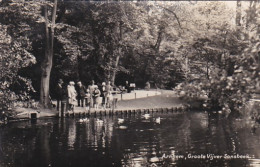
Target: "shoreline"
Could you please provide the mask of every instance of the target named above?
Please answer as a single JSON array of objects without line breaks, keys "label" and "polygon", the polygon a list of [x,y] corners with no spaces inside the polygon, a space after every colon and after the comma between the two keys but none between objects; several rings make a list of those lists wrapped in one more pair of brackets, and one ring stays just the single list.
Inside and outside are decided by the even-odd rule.
[{"label": "shoreline", "polygon": [[[179,98],[174,91],[170,90],[137,90],[130,93],[123,94],[123,98],[119,99],[122,94],[117,94],[117,104],[115,108],[107,108],[105,109],[101,107],[98,109],[91,108],[90,110],[86,110],[86,107],[81,107],[75,106],[74,112],[66,112],[59,111],[55,108],[51,109],[31,108],[19,107],[15,109],[16,115],[12,116],[8,121],[12,122],[14,121],[35,119],[53,117],[81,116],[82,115],[86,116],[99,115],[111,115],[116,114],[114,115],[129,113],[138,113],[167,112],[182,111],[186,110],[185,103],[181,100]],[[53,103],[56,104],[56,101]]]}]

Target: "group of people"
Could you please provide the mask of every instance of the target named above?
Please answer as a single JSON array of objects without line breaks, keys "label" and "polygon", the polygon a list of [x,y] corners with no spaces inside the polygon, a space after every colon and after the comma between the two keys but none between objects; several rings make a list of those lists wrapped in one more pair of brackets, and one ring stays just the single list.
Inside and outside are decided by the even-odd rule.
[{"label": "group of people", "polygon": [[111,107],[113,99],[112,93],[114,91],[110,81],[106,82],[108,83],[103,82],[100,86],[96,85],[95,84],[94,80],[91,81],[91,85],[87,87],[84,86],[81,81],[77,82],[76,86],[74,81],[70,81],[68,85],[64,85],[64,83],[62,79],[61,78],[58,82],[57,89],[56,87],[57,95],[57,110],[59,110],[59,107],[62,102],[67,104],[67,109],[73,111],[76,104],[79,107],[83,107],[85,106],[87,110],[91,108],[93,108],[97,109],[101,106],[104,108]]}]

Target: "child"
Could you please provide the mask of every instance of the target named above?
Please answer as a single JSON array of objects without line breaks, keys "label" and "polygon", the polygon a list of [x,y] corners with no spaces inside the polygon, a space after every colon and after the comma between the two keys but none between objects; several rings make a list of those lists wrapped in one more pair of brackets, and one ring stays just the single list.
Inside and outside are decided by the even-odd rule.
[{"label": "child", "polygon": [[85,96],[85,100],[86,110],[89,110],[90,108],[90,96],[89,89],[87,89],[86,92]]}]

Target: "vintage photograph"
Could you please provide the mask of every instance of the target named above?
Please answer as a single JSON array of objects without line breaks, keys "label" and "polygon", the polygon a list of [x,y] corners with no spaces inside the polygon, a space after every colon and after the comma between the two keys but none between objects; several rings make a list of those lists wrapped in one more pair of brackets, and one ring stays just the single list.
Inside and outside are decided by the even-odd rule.
[{"label": "vintage photograph", "polygon": [[260,167],[260,1],[132,1],[24,0],[0,0],[0,167],[250,167]]}]

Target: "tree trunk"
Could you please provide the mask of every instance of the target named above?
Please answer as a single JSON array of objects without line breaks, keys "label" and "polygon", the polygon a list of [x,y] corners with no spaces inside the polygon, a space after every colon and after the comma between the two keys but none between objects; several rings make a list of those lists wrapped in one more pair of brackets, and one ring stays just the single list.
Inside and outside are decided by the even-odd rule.
[{"label": "tree trunk", "polygon": [[188,53],[185,55],[185,76],[186,82],[188,78],[189,66]]},{"label": "tree trunk", "polygon": [[241,26],[241,1],[239,0],[237,0],[236,16],[236,24],[237,26]]},{"label": "tree trunk", "polygon": [[[114,63],[114,67],[111,77],[111,84],[114,85],[115,83],[115,79],[117,71],[120,58],[121,54],[122,54],[121,50],[121,46],[119,46],[118,51],[116,58],[115,65]],[[119,39],[121,42],[122,38],[122,22],[120,22],[119,25]]]},{"label": "tree trunk", "polygon": [[117,71],[120,58],[121,53],[119,49],[118,55],[117,55],[114,67],[113,72],[111,78],[111,84],[114,85],[115,81],[115,79]]},{"label": "tree trunk", "polygon": [[40,103],[44,109],[50,107],[49,88],[50,81],[50,77],[52,66],[53,56],[54,36],[54,28],[56,15],[57,9],[57,0],[54,0],[54,2],[52,14],[52,19],[51,26],[49,29],[48,11],[47,6],[44,7],[45,28],[46,36],[46,41],[45,56],[44,60],[42,64],[41,85],[40,92]]}]

